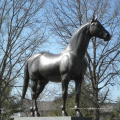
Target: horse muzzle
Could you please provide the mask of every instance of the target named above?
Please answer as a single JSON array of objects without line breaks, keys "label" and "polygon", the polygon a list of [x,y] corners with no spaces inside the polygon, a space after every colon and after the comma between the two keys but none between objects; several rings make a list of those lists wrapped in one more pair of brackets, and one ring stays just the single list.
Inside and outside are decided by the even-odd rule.
[{"label": "horse muzzle", "polygon": [[104,41],[109,41],[110,40],[112,36],[108,33],[107,32],[104,36]]}]

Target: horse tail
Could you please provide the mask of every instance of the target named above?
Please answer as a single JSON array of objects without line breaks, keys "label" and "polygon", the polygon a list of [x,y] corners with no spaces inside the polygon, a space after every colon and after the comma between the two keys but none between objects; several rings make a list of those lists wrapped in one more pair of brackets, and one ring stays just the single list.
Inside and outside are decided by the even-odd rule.
[{"label": "horse tail", "polygon": [[29,82],[29,78],[28,65],[28,60],[25,64],[24,71],[24,81],[22,95],[22,99],[26,98],[25,97],[26,92],[28,87]]}]

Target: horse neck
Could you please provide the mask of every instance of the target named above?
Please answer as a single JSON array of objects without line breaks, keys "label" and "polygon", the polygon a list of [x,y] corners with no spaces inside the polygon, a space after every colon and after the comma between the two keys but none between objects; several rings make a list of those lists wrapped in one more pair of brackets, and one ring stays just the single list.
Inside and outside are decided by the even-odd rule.
[{"label": "horse neck", "polygon": [[82,59],[84,56],[87,49],[90,38],[89,31],[88,32],[89,24],[88,22],[87,24],[83,25],[79,28],[78,28],[71,38],[70,43],[68,45],[67,49],[65,50],[70,51],[71,51],[76,55],[78,56]]}]

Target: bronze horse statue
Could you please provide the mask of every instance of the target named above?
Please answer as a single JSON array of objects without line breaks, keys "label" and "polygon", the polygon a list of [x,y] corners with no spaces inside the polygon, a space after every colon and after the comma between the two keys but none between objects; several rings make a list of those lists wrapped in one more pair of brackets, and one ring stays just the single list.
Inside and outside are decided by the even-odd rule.
[{"label": "bronze horse statue", "polygon": [[62,110],[62,114],[63,116],[67,116],[67,112],[65,111],[65,107],[67,96],[68,85],[70,80],[74,80],[75,82],[75,95],[76,93],[75,102],[75,109],[77,117],[82,116],[82,115],[79,109],[79,97],[81,90],[81,85],[84,77],[86,66],[87,68],[87,63],[84,57],[90,40],[93,36],[106,40],[104,41],[109,41],[111,37],[109,33],[93,15],[91,21],[83,25],[79,28],[76,31],[72,36],[68,45],[66,49],[61,52],[61,53],[56,55],[48,52],[43,52],[36,54],[28,59],[25,65],[24,72],[24,84],[23,88],[22,99],[24,99],[28,87],[29,81],[30,78],[31,80],[32,99],[31,116],[40,116],[38,112],[37,104],[36,100],[41,92],[42,92],[45,86],[49,81],[56,82],[62,82],[62,97],[63,101]]}]

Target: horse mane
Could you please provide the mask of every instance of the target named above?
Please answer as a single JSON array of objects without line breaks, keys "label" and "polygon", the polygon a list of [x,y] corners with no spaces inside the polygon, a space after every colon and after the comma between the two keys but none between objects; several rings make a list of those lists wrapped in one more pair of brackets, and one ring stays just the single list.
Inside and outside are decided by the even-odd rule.
[{"label": "horse mane", "polygon": [[90,23],[86,23],[86,24],[81,25],[74,33],[71,38],[67,48],[62,52],[66,52],[71,51],[75,48],[76,48],[77,44],[78,44],[79,36],[80,36],[82,31],[86,29],[87,29],[87,28]]}]

